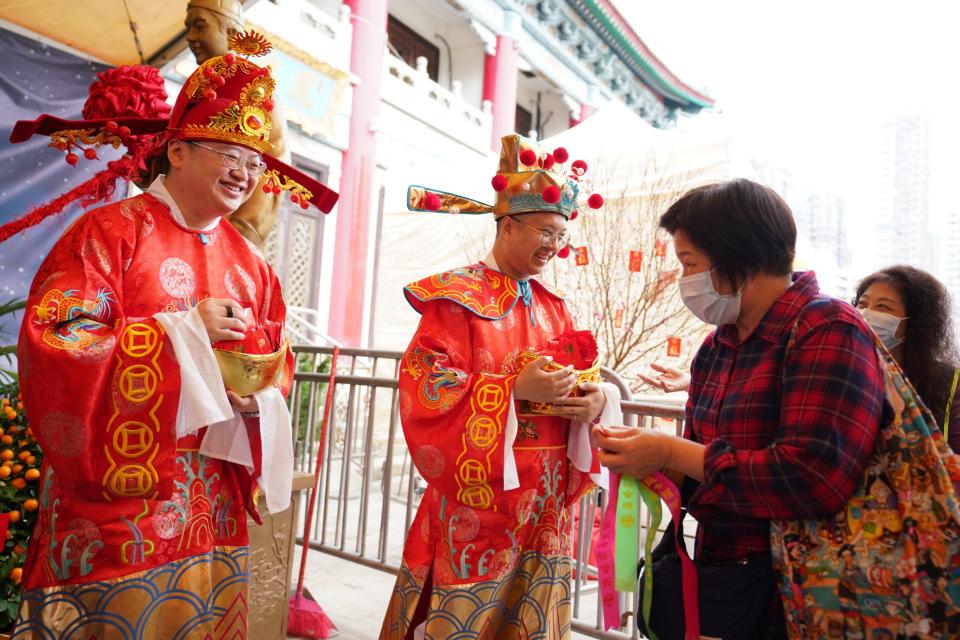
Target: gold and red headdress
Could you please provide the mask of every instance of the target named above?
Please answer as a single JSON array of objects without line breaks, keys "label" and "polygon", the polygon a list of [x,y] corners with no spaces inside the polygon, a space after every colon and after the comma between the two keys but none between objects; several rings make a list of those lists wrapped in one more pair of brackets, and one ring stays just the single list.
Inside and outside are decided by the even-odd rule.
[{"label": "gold and red headdress", "polygon": [[[22,142],[34,135],[51,136],[50,146],[65,151],[67,164],[76,165],[81,157],[97,159],[96,149],[101,146],[126,147],[129,151],[121,160],[113,162],[92,180],[0,228],[0,241],[62,209],[77,198],[86,206],[110,196],[116,178],[136,179],[147,156],[162,152],[169,139],[217,141],[244,146],[262,154],[267,167],[263,189],[278,195],[283,191],[291,192],[291,200],[305,208],[312,204],[328,214],[340,196],[333,190],[269,154],[272,119],[274,82],[269,67],[261,67],[248,58],[269,53],[271,45],[262,35],[249,31],[229,37],[230,53],[208,59],[193,72],[182,88],[169,117],[134,112],[111,118],[94,116],[85,120],[69,121],[44,114],[32,121],[18,121],[14,127],[9,140],[14,143]],[[93,190],[88,183],[101,185]]]},{"label": "gold and red headdress", "polygon": [[559,213],[569,220],[575,219],[584,205],[595,210],[603,205],[603,197],[596,193],[588,194],[584,178],[588,166],[581,160],[570,161],[569,153],[562,146],[548,153],[536,143],[518,134],[503,136],[498,173],[490,181],[496,194],[495,203],[491,205],[461,196],[416,185],[408,187],[408,208],[413,211],[430,211],[455,214],[474,214],[493,213],[495,218],[525,213],[544,212]]}]

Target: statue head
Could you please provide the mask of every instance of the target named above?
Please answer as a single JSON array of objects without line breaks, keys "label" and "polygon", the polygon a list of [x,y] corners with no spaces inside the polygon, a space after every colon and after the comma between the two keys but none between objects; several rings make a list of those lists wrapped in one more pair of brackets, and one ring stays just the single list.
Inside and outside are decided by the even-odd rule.
[{"label": "statue head", "polygon": [[243,30],[242,0],[189,0],[185,22],[188,44],[198,64],[202,63],[211,57],[224,55],[229,51],[227,37]]}]

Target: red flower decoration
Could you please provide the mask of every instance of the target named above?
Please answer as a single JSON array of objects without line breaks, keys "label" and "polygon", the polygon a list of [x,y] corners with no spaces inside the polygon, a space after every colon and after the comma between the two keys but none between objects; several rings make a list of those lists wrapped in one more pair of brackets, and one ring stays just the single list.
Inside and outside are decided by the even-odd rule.
[{"label": "red flower decoration", "polygon": [[598,209],[603,206],[604,201],[602,195],[594,193],[590,195],[587,202],[589,206],[593,209]]},{"label": "red flower decoration", "polygon": [[501,174],[497,174],[492,178],[491,182],[493,189],[497,192],[501,192],[507,187],[508,183],[507,177]]},{"label": "red flower decoration", "polygon": [[578,210],[574,210],[571,215],[570,214],[569,220],[574,220],[578,217],[579,213]]},{"label": "red flower decoration", "polygon": [[571,252],[569,245],[564,247],[557,252],[556,256],[562,259],[568,258]]},{"label": "red flower decoration", "polygon": [[528,166],[535,166],[537,159],[536,155],[534,151],[530,149],[524,149],[520,154],[519,158],[522,164]]},{"label": "red flower decoration", "polygon": [[546,204],[553,204],[559,202],[561,194],[559,187],[551,185],[543,189],[541,196]]},{"label": "red flower decoration", "polygon": [[425,196],[423,204],[424,208],[431,211],[437,211],[441,208],[442,204],[441,198],[436,194],[430,193]]},{"label": "red flower decoration", "polygon": [[564,147],[559,147],[553,151],[553,155],[554,159],[558,162],[562,164],[566,162],[569,158],[568,152]]},{"label": "red flower decoration", "polygon": [[549,154],[545,154],[540,160],[540,163],[543,169],[548,170],[554,165],[555,159],[553,155]]},{"label": "red flower decoration", "polygon": [[571,165],[572,168],[579,171],[581,174],[587,172],[587,163],[582,160],[575,160]]}]

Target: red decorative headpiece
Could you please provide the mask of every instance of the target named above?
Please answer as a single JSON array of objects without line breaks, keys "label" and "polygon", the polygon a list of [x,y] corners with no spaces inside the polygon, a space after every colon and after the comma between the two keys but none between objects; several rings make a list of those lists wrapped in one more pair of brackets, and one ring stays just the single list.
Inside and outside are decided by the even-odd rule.
[{"label": "red decorative headpiece", "polygon": [[208,59],[197,68],[186,81],[171,112],[166,104],[162,78],[155,69],[143,66],[123,67],[99,74],[83,113],[85,120],[68,121],[43,114],[34,121],[17,121],[9,138],[12,143],[22,142],[34,135],[50,135],[52,147],[65,151],[67,163],[74,165],[83,157],[97,160],[97,148],[104,145],[127,147],[127,153],[89,181],[54,200],[0,227],[0,242],[20,231],[34,225],[78,199],[85,207],[112,196],[117,178],[136,179],[145,168],[145,158],[164,149],[169,139],[218,141],[245,146],[262,154],[268,167],[264,189],[276,193],[289,190],[292,201],[306,208],[311,204],[328,214],[340,196],[326,186],[269,154],[274,82],[269,67],[260,67],[242,56],[265,55],[272,48],[263,36],[251,31],[230,36],[229,43],[234,52]]}]

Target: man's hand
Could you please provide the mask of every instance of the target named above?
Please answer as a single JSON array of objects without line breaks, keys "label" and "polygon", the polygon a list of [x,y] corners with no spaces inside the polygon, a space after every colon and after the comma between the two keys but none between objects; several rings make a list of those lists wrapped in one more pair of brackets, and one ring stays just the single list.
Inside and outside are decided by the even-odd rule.
[{"label": "man's hand", "polygon": [[677,437],[651,429],[621,426],[594,425],[592,433],[599,451],[599,461],[612,471],[642,479],[653,472],[662,470],[670,465],[673,442]]},{"label": "man's hand", "polygon": [[650,368],[659,373],[658,375],[648,376],[641,373],[637,375],[645,384],[662,390],[667,393],[677,391],[684,391],[688,389],[690,384],[690,376],[676,368],[663,366],[657,363],[651,363]]},{"label": "man's hand", "polygon": [[580,383],[579,388],[583,391],[583,395],[579,397],[564,397],[553,402],[553,415],[563,417],[580,422],[590,422],[602,414],[606,401],[606,396],[598,385],[590,383]]},{"label": "man's hand", "polygon": [[235,301],[231,299],[215,299],[211,298],[203,301],[198,305],[198,311],[211,343],[230,340],[244,340],[245,332],[247,325],[242,318],[243,308]]},{"label": "man's hand", "polygon": [[514,386],[514,397],[519,400],[526,400],[539,403],[552,402],[560,398],[567,396],[576,384],[576,377],[571,366],[567,366],[560,370],[553,372],[545,372],[542,367],[551,362],[551,358],[544,356],[530,363],[522,369],[517,377]]},{"label": "man's hand", "polygon": [[254,396],[241,396],[235,392],[230,390],[227,390],[228,399],[232,407],[241,413],[258,413],[258,405]]}]

